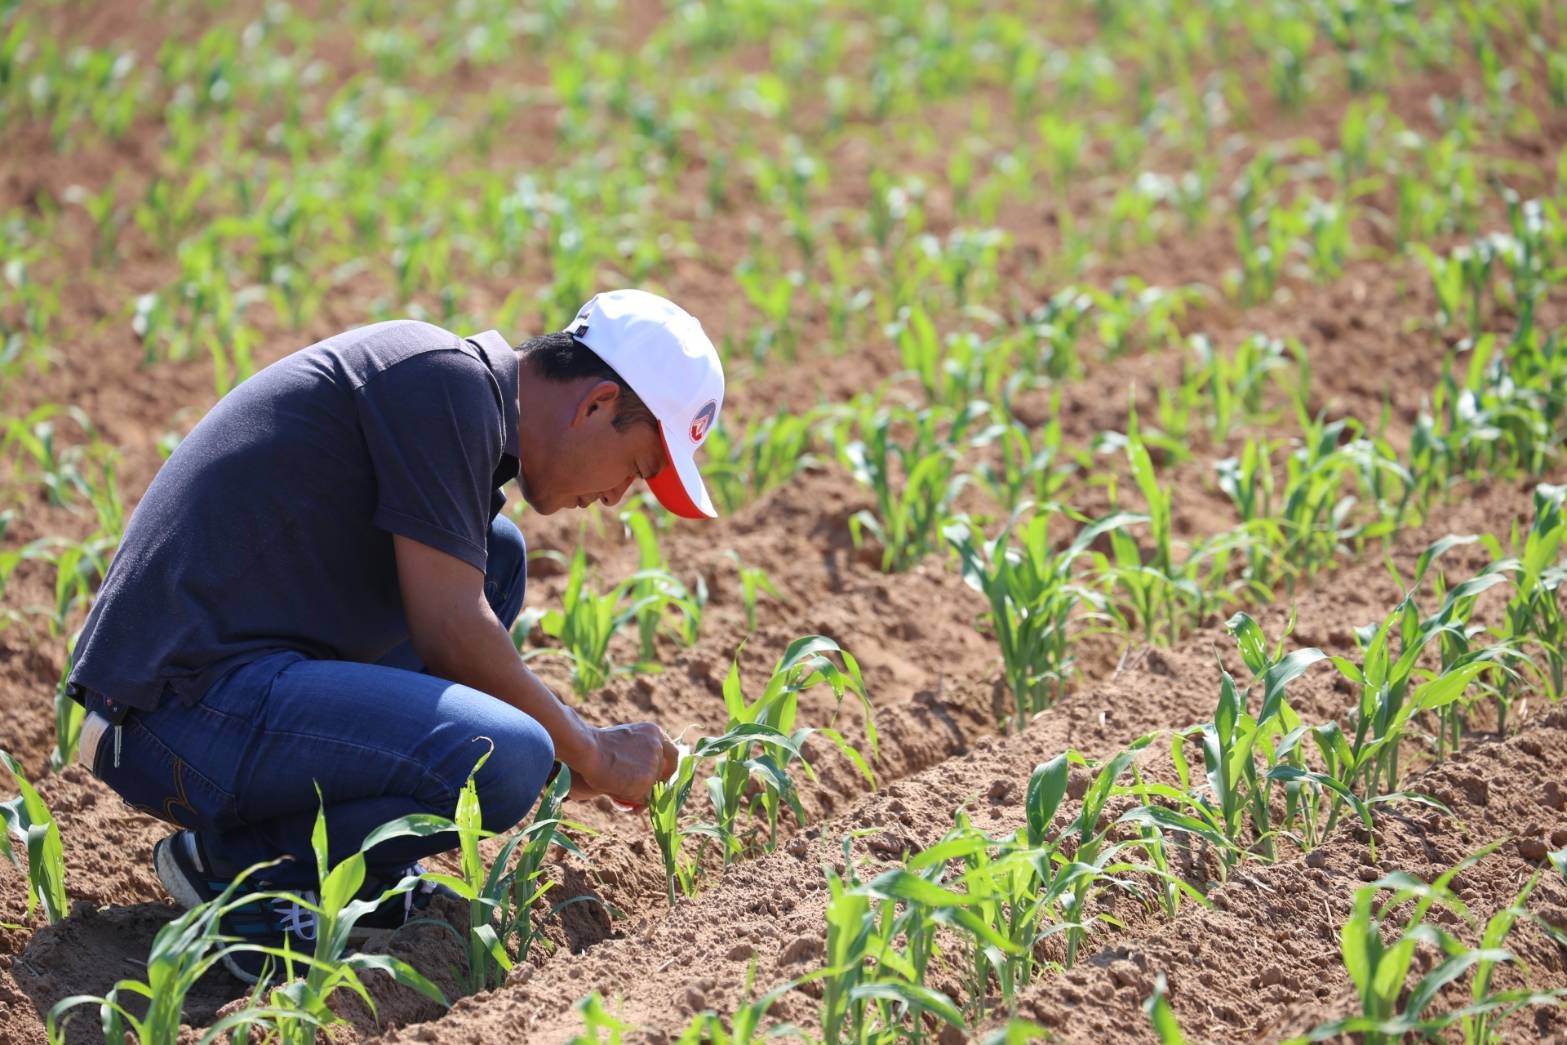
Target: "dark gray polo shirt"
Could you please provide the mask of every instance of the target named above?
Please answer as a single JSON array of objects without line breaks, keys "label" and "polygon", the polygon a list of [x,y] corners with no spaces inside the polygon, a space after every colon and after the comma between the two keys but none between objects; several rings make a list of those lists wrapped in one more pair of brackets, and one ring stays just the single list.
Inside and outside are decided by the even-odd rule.
[{"label": "dark gray polo shirt", "polygon": [[404,535],[485,569],[488,526],[506,500],[499,488],[518,474],[517,360],[511,347],[494,331],[466,339],[422,321],[391,321],[351,330],[289,355],[242,382],[214,407],[165,462],[135,510],[76,645],[70,682],[132,707],[152,709],[168,695],[193,704],[228,670],[270,652],[294,649],[314,658],[373,662],[409,637],[398,586],[392,534]]}]

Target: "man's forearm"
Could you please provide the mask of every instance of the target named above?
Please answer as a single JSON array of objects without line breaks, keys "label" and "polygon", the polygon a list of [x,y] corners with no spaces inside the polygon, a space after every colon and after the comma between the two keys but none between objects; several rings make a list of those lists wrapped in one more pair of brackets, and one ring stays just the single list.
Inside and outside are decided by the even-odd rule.
[{"label": "man's forearm", "polygon": [[588,768],[596,752],[593,730],[571,709],[563,704],[520,658],[504,626],[490,613],[463,625],[449,629],[438,649],[420,653],[431,673],[497,697],[536,719],[553,740],[557,758],[578,773]]}]

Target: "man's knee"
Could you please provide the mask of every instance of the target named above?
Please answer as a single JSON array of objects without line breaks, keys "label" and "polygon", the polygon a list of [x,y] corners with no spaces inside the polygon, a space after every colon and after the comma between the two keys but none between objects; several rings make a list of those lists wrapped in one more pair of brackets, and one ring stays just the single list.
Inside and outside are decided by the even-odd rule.
[{"label": "man's knee", "polygon": [[542,790],[554,762],[553,742],[547,732],[532,718],[517,711],[515,725],[492,739],[495,747],[478,776],[479,800],[484,829],[494,832],[504,832],[525,818]]},{"label": "man's knee", "polygon": [[507,517],[498,513],[492,521],[487,538],[487,559],[484,588],[487,600],[498,618],[509,629],[520,612],[524,598],[527,576],[527,549],[525,539],[519,528]]}]

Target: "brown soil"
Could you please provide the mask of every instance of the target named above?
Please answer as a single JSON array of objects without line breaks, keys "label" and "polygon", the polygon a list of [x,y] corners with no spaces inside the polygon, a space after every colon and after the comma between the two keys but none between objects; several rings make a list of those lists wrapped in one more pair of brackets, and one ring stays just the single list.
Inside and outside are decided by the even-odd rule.
[{"label": "brown soil", "polygon": [[[595,723],[651,718],[690,737],[722,725],[719,686],[737,647],[749,692],[794,637],[829,635],[860,658],[877,712],[876,792],[823,743],[809,749],[819,777],[802,792],[812,825],[775,852],[705,878],[701,893],[668,909],[657,852],[644,820],[589,803],[568,812],[597,833],[581,839],[586,859],[555,862],[556,898],[590,895],[548,926],[547,939],[502,989],[440,1009],[376,982],[386,1041],[562,1041],[581,1028],[572,1003],[597,989],[649,1040],[668,1040],[701,1008],[727,1012],[743,1002],[752,965],[757,993],[814,968],[823,929],[824,866],[841,865],[847,835],[863,875],[942,836],[961,807],[984,829],[1008,832],[1021,822],[1020,790],[1034,764],[1069,748],[1104,758],[1145,732],[1178,728],[1210,715],[1216,696],[1215,649],[1234,667],[1230,641],[1216,621],[1170,648],[1142,648],[1117,635],[1083,642],[1076,687],[1022,732],[997,732],[1006,709],[995,646],[976,625],[985,604],[938,555],[903,575],[886,575],[850,540],[848,518],[871,498],[839,465],[824,463],[713,527],[668,530],[663,549],[681,577],[704,576],[712,597],[699,641],[689,648],[661,639],[661,674],[617,677],[578,706]],[[1190,908],[1176,921],[1118,908],[1125,928],[1101,934],[1076,970],[1042,979],[1020,999],[1019,1012],[1069,1041],[1146,1040],[1142,1001],[1161,972],[1187,1034],[1198,1040],[1275,1040],[1353,1009],[1334,936],[1356,885],[1393,868],[1431,877],[1490,839],[1548,837],[1567,823],[1552,781],[1567,780],[1567,720],[1532,703],[1513,737],[1473,736],[1461,753],[1408,783],[1449,802],[1454,820],[1403,807],[1381,819],[1377,864],[1364,863],[1365,841],[1342,829],[1314,853],[1251,868],[1214,892],[1215,910]],[[0,1041],[41,1042],[48,1007],[67,994],[98,993],[133,972],[173,910],[151,870],[149,851],[166,826],[129,810],[79,766],[49,773],[53,687],[65,655],[64,637],[16,625],[0,632],[0,745],[21,759],[63,826],[73,911],[61,925],[0,929]],[[1241,310],[1215,291],[1235,262],[1232,229],[1220,222],[1097,262],[1086,277],[1105,286],[1117,276],[1212,290],[1179,323],[1226,350],[1254,331],[1300,340],[1313,365],[1312,409],[1374,423],[1388,403],[1388,440],[1401,448],[1438,377],[1446,346],[1428,326],[1435,304],[1416,264],[1383,258],[1359,261],[1328,285],[1291,276],[1274,304]],[[38,379],[0,392],[7,414],[47,401],[77,403],[120,453],[123,488],[141,491],[160,464],[155,445],[164,431],[185,431],[212,400],[212,367],[205,360],[146,368],[117,311],[126,297],[167,283],[172,262],[132,233],[115,274],[70,288],[64,311],[81,334]],[[894,345],[873,330],[861,353],[832,357],[810,346],[826,337],[822,306],[802,304],[799,365],[732,368],[731,419],[842,400],[887,383],[907,391]],[[1124,430],[1129,404],[1147,419],[1185,351],[1166,347],[1115,360],[1090,358],[1083,378],[1022,396],[1015,408],[1031,425],[1048,421],[1055,391],[1067,441],[1085,448],[1099,432]],[[1253,609],[1274,636],[1297,611],[1296,642],[1352,654],[1350,628],[1384,612],[1399,595],[1377,546],[1280,606]],[[726,285],[745,248],[739,213],[705,219],[707,257],[674,260],[660,277],[674,298],[739,330],[754,319]],[[1475,484],[1387,550],[1405,571],[1430,540],[1450,532],[1503,534],[1528,513],[1530,483]],[[1283,421],[1243,427],[1223,446],[1197,434],[1190,461],[1170,466],[1180,537],[1196,540],[1233,524],[1233,509],[1213,484],[1213,466],[1248,433],[1294,430]],[[0,169],[0,204],[27,207],[57,197],[91,165],[52,155],[44,129],[22,127]],[[578,518],[520,516],[534,550],[587,546],[603,579],[623,575],[636,561],[609,512]],[[1013,239],[1001,267],[1026,308],[1049,296],[1037,289],[1061,240],[1055,216],[1016,208],[1001,219]],[[1346,99],[1331,92],[1302,114],[1257,110],[1246,147],[1223,158],[1222,185],[1265,145],[1305,138],[1332,146]],[[1512,840],[1463,876],[1464,900],[1481,920],[1510,900],[1532,868]],[[267,324],[258,364],[363,319],[374,288],[350,283],[304,332]],[[1550,183],[1540,170],[1567,140],[1567,119],[1550,111],[1538,132],[1494,144],[1500,157],[1523,164],[1508,179],[1527,196]],[[451,992],[463,955],[433,926],[406,931],[393,947]],[[1475,94],[1460,70],[1415,74],[1394,91],[1393,109],[1418,126],[1429,127],[1428,97]],[[828,157],[837,173],[824,206],[861,211],[872,151],[851,135]],[[37,500],[12,523],[6,546],[47,534],[86,535],[92,523]],[[93,158],[131,173],[125,191],[138,193],[157,160],[155,125]],[[1513,941],[1535,987],[1567,985],[1562,950],[1529,928]],[[1324,669],[1298,680],[1290,699],[1308,722],[1341,714],[1347,701]],[[767,569],[783,598],[761,602],[759,630],[749,633],[737,595],[735,560]],[[220,970],[191,995],[186,1020],[205,1027],[244,992]],[[155,51],[157,35],[145,20],[101,17],[76,34]],[[837,723],[863,745],[864,720],[852,701],[839,710],[818,694],[805,701],[803,721]],[[52,601],[52,579],[29,564],[16,573],[6,603],[23,606]],[[26,880],[0,862],[0,921],[23,921]],[[88,269],[91,228],[69,220],[56,265]],[[774,1005],[772,1017],[815,1030],[816,1001],[798,989]],[[529,605],[551,606],[565,583],[557,566],[538,560]],[[1113,178],[1101,174],[1060,204],[1076,212],[1102,207]],[[1543,1010],[1514,1024],[1519,1036],[1567,1034],[1561,1011]],[[343,1005],[352,1025],[340,1040],[371,1039],[378,1030],[361,1007]],[[1567,913],[1567,890],[1553,880],[1535,893],[1539,910]],[[477,281],[472,292],[481,305],[503,301],[508,281]],[[1106,510],[1101,479],[1076,490],[1078,507]],[[661,12],[645,3],[626,31],[642,40]],[[570,691],[566,669],[549,658],[534,663],[559,691]],[[955,219],[939,193],[932,201],[932,229],[944,233]],[[81,1014],[69,1040],[98,1040],[91,1013]],[[1447,562],[1454,577],[1483,561],[1456,551]],[[1561,322],[1567,306],[1559,293],[1539,321]],[[932,125],[964,126],[957,114],[938,107]],[[438,913],[461,926],[467,915],[452,905]]]},{"label": "brown soil", "polygon": [[[1002,835],[1021,825],[1020,792],[1034,765],[1072,747],[1095,759],[1108,757],[1147,731],[1181,727],[1210,716],[1219,691],[1213,651],[1232,647],[1222,629],[1214,627],[1173,648],[1146,649],[1063,700],[1018,735],[979,738],[962,754],[856,800],[852,807],[773,855],[732,871],[713,887],[621,938],[514,975],[505,990],[463,1000],[440,1022],[472,1040],[562,1040],[581,1027],[571,1003],[593,989],[622,1001],[621,1015],[653,1040],[667,1040],[702,1006],[726,1012],[745,1002],[748,965],[757,961],[756,993],[815,968],[798,956],[820,954],[801,938],[821,939],[826,885],[819,868],[843,865],[843,841],[852,832],[873,831],[853,848],[862,879],[937,840],[951,827],[954,810],[966,809],[976,825]],[[1299,598],[1297,634],[1336,655],[1354,652],[1345,622],[1369,620],[1400,594],[1378,562],[1345,570]],[[1455,806],[1469,834],[1448,830],[1444,848],[1416,863],[1396,844],[1381,854],[1382,867],[1428,873],[1429,866],[1548,819],[1530,790],[1513,786],[1517,799],[1487,809],[1482,822]],[[1527,498],[1513,488],[1498,488],[1447,511],[1423,530],[1401,538],[1394,558],[1405,570],[1436,536],[1501,525],[1527,511]],[[1410,786],[1446,794],[1453,775],[1516,776],[1517,762],[1481,769],[1491,748],[1551,751],[1552,766],[1567,758],[1560,716],[1531,725],[1527,734],[1506,745],[1485,745],[1439,768]],[[1302,678],[1291,689],[1291,702],[1308,723],[1341,713],[1345,700],[1325,670]],[[1139,1005],[1146,991],[1128,999],[1128,1013],[1080,1027],[1070,1022],[1070,1008],[1053,1023],[1072,1040],[1098,1041],[1105,1028],[1121,1027],[1128,1039],[1143,1040]],[[1072,976],[1097,975],[1138,938],[1135,919],[1125,933],[1108,935]],[[771,1010],[776,1018],[812,1028],[816,1002],[795,990]],[[1348,862],[1367,847],[1345,830],[1328,842],[1328,851]],[[1143,925],[1174,940],[1190,939],[1185,928],[1206,911],[1168,925],[1144,915]],[[1496,901],[1511,899],[1516,867],[1498,862]],[[1232,918],[1247,919],[1234,882],[1219,892]],[[1195,1030],[1199,1040],[1253,1032],[1239,1024]],[[1228,939],[1244,938],[1276,916],[1265,907],[1249,911],[1253,924]],[[1274,609],[1261,620],[1270,635],[1282,632],[1286,612]],[[1560,958],[1538,970],[1544,983],[1560,982]],[[1263,1039],[1282,1032],[1282,1015],[1255,1031]],[[1245,981],[1230,975],[1227,989],[1246,993]],[[1488,917],[1483,895],[1471,903],[1478,917]],[[390,1040],[423,1040],[414,1028]],[[1462,560],[1453,560],[1452,576],[1466,576]],[[1301,862],[1266,869],[1278,875]]]}]

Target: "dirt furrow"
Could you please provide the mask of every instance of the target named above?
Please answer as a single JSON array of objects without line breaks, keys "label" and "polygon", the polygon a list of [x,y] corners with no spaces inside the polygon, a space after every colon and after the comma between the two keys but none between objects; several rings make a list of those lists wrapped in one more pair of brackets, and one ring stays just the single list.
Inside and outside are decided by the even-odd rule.
[{"label": "dirt furrow", "polygon": [[[1341,828],[1318,849],[1278,865],[1249,868],[1209,894],[1215,909],[1197,909],[1142,936],[1117,939],[1060,976],[1046,977],[1019,998],[1018,1014],[1050,1029],[1054,1040],[1105,1043],[1155,1041],[1141,1006],[1163,974],[1182,1030],[1194,1040],[1276,1041],[1361,1011],[1339,953],[1339,930],[1350,914],[1355,890],[1396,870],[1430,882],[1494,840],[1504,844],[1451,882],[1474,921],[1468,925],[1440,914],[1435,919],[1476,947],[1484,920],[1511,903],[1530,876],[1541,870],[1545,844],[1567,844],[1567,818],[1559,782],[1567,778],[1567,712],[1555,709],[1507,741],[1482,740],[1406,782],[1408,789],[1437,798],[1454,811],[1453,819],[1412,803],[1397,805],[1380,815],[1374,861],[1363,832]],[[1567,952],[1532,921],[1523,920],[1506,945],[1526,966],[1503,966],[1493,981],[1494,990],[1567,988]],[[1548,867],[1526,907],[1558,926],[1567,925],[1567,882]],[[1567,1032],[1567,1010],[1545,1007],[1514,1016],[1512,1033],[1544,1040]],[[1458,1009],[1470,1000],[1464,992],[1447,991],[1428,1014]]]},{"label": "dirt furrow", "polygon": [[[1231,645],[1220,629],[1209,629],[1174,648],[1146,650],[1101,681],[1070,694],[1019,734],[979,739],[966,753],[859,800],[842,815],[797,839],[782,851],[732,870],[712,888],[664,915],[645,918],[628,936],[517,974],[502,990],[462,1001],[439,1020],[439,1032],[488,1041],[524,1035],[540,1040],[561,1040],[580,1028],[570,1004],[593,989],[622,1000],[622,1016],[655,1039],[676,1030],[689,1013],[708,1007],[724,1013],[743,1003],[747,966],[756,959],[758,992],[808,970],[823,930],[824,882],[818,868],[843,860],[843,839],[852,831],[873,831],[854,845],[865,878],[881,863],[932,843],[950,827],[954,810],[965,808],[978,827],[1005,832],[1021,822],[1021,788],[1034,765],[1069,748],[1104,758],[1147,731],[1188,725],[1210,716],[1218,695],[1213,655]],[[1299,629],[1333,653],[1353,653],[1348,626],[1387,611],[1400,595],[1382,564],[1372,562],[1326,577],[1317,591],[1299,600]],[[1498,486],[1436,515],[1430,525],[1399,540],[1395,558],[1406,569],[1432,539],[1450,532],[1502,530],[1529,510],[1526,492]],[[1324,671],[1293,684],[1290,701],[1308,722],[1341,714],[1348,700]],[[815,1003],[793,991],[773,1009],[777,1019],[811,1022]],[[424,1028],[409,1028],[388,1040],[424,1040]],[[1266,618],[1276,635],[1282,608]]]}]

